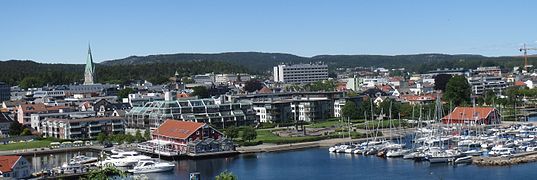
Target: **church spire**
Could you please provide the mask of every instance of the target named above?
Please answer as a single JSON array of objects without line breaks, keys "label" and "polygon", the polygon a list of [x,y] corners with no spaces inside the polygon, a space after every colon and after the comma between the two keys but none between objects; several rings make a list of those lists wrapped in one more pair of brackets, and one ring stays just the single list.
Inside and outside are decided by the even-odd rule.
[{"label": "church spire", "polygon": [[93,61],[90,44],[88,44],[88,51],[86,63],[85,67],[84,82],[85,85],[89,85],[94,84],[95,78],[95,67]]}]

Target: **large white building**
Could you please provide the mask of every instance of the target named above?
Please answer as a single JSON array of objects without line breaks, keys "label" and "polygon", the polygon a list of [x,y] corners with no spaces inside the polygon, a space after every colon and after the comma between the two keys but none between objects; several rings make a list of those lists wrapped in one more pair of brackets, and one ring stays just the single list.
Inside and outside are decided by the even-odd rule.
[{"label": "large white building", "polygon": [[472,89],[472,93],[475,95],[483,95],[487,90],[491,90],[497,94],[501,94],[502,91],[506,89],[508,85],[507,84],[503,78],[498,76],[481,76],[479,77],[469,77],[468,80],[469,84],[470,84]]},{"label": "large white building", "polygon": [[328,66],[324,64],[297,64],[293,65],[278,65],[273,68],[273,72],[274,82],[291,83],[309,83],[328,79]]}]

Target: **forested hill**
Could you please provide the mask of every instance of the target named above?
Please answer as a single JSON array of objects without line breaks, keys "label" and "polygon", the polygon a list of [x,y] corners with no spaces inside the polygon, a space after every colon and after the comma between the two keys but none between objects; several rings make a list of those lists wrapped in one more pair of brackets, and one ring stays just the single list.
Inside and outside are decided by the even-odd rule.
[{"label": "forested hill", "polygon": [[[133,56],[122,59],[112,60],[102,62],[103,65],[119,65],[162,63],[193,61],[222,61],[234,64],[240,64],[253,71],[259,72],[270,71],[272,66],[282,63],[298,63],[323,62],[327,64],[332,68],[339,67],[354,67],[358,66],[367,67],[381,67],[392,68],[403,67],[416,72],[423,72],[440,68],[451,68],[456,67],[469,68],[473,68],[481,66],[500,66],[504,68],[510,68],[514,66],[519,66],[523,64],[523,59],[520,57],[489,57],[478,55],[458,55],[436,54],[394,55],[396,56],[374,55],[322,55],[311,57],[303,57],[289,54],[275,53],[245,52],[233,52],[229,53],[203,54],[174,54],[141,56]],[[530,61],[530,64],[537,65],[537,62]],[[533,56],[530,60],[537,60]]]},{"label": "forested hill", "polygon": [[[121,59],[107,61],[97,64],[97,81],[103,83],[125,83],[131,80],[148,80],[155,83],[163,83],[177,70],[182,76],[190,76],[196,74],[212,72],[219,73],[236,73],[240,72],[253,73],[265,73],[272,70],[272,66],[282,63],[298,63],[323,62],[329,65],[331,70],[338,67],[374,67],[397,68],[402,67],[412,72],[424,72],[440,68],[452,68],[456,67],[469,68],[475,68],[481,66],[499,66],[503,68],[509,68],[523,65],[523,57],[488,57],[477,55],[418,54],[414,55],[398,55],[394,56],[374,55],[323,55],[311,57],[302,57],[290,54],[274,53],[242,52],[232,52],[228,53],[206,54],[176,54],[141,56],[133,56]],[[22,85],[22,87],[60,84],[81,83],[83,79],[84,65],[76,64],[48,64],[25,61],[9,60],[11,61],[0,61],[0,80],[11,85]],[[537,57],[533,56],[529,59],[530,64],[537,66]]]},{"label": "forested hill", "polygon": [[[127,83],[132,80],[147,80],[154,83],[163,83],[167,81],[169,77],[173,76],[176,71],[183,77],[190,76],[196,74],[208,73],[212,72],[217,73],[252,73],[245,68],[239,65],[223,62],[199,61],[196,62],[160,63],[144,64],[122,65],[108,65],[108,66],[97,64],[96,68],[97,82],[104,83]],[[23,88],[32,87],[40,87],[48,84],[51,85],[81,83],[83,82],[84,65],[78,64],[52,64],[38,63],[31,61],[23,61],[11,60],[9,61],[0,61],[0,81],[5,82],[11,85],[19,85]]]},{"label": "forested hill", "polygon": [[227,53],[205,54],[182,53],[178,54],[151,55],[147,56],[132,56],[122,59],[105,61],[99,64],[106,65],[125,65],[140,64],[163,63],[187,62],[196,61],[220,61],[242,65],[252,70],[268,70],[274,65],[282,63],[302,63],[312,61],[308,58],[289,54],[277,53],[241,52],[231,52]]}]

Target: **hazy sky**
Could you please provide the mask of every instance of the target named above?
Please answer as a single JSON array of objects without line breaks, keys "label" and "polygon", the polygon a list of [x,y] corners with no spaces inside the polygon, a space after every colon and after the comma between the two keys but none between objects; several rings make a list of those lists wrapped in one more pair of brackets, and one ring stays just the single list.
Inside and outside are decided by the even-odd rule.
[{"label": "hazy sky", "polygon": [[0,1],[0,60],[25,59],[53,63],[84,63],[88,42],[91,42],[94,58],[98,62],[135,55],[143,55],[169,53],[196,52],[204,53],[238,51],[279,52],[307,56],[326,54],[380,54],[387,55],[425,53],[480,54],[491,56],[510,55],[519,55],[518,48],[524,43],[537,47],[536,1],[451,0],[447,1],[417,0],[395,0],[391,1],[373,0],[368,1],[308,0],[277,0],[257,1],[253,0],[237,1],[230,0],[212,1],[191,0],[187,1],[113,1],[106,0],[76,1],[68,0],[62,1],[46,0],[24,1],[14,0],[12,1]]}]

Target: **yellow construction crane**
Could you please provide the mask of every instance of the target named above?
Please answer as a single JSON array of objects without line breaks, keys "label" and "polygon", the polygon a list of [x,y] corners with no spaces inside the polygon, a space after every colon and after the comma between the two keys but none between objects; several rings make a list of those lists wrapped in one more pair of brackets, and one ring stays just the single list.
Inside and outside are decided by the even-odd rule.
[{"label": "yellow construction crane", "polygon": [[524,43],[522,48],[521,48],[518,50],[524,53],[524,61],[525,59],[524,65],[525,71],[528,72],[527,70],[528,66],[528,62],[527,51],[530,50],[537,50],[537,48],[530,48],[526,47],[526,44]]}]

